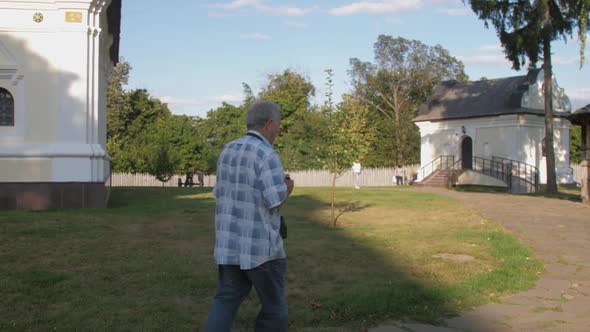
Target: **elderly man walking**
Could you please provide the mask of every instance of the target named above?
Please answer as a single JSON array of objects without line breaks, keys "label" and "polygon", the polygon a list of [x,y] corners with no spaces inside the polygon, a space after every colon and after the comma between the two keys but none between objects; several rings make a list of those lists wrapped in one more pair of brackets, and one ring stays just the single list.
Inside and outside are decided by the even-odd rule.
[{"label": "elderly man walking", "polygon": [[280,208],[293,190],[294,182],[285,175],[278,155],[272,146],[279,133],[280,119],[280,106],[266,101],[257,101],[248,110],[246,120],[248,131],[246,135],[226,145],[217,162],[217,171],[216,184],[213,192],[216,200],[216,212],[215,216],[216,238],[214,255],[218,268],[218,285],[205,328],[205,332],[229,332],[239,306],[254,286],[262,306],[256,321],[256,331],[287,331],[288,323],[288,315],[285,295],[286,255],[280,233]]}]

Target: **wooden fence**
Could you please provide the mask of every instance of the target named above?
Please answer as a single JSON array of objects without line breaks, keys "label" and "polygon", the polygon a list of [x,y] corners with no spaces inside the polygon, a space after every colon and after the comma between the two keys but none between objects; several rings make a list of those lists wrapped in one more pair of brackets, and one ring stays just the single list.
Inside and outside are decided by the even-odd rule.
[{"label": "wooden fence", "polygon": [[[112,173],[110,184],[113,187],[174,187],[178,186],[178,181],[179,177],[183,182],[186,175],[175,175],[167,182],[163,183],[158,180],[152,175],[144,173]],[[213,186],[215,182],[215,176],[204,176],[204,186]],[[195,174],[192,181],[197,181],[197,178]]]},{"label": "wooden fence", "polygon": [[[164,183],[157,180],[154,176],[147,174],[112,173],[110,185],[114,187],[174,187],[178,186],[178,178],[184,181],[185,175],[177,175],[172,177],[168,182]],[[288,172],[291,177],[295,182],[296,186],[301,187],[327,187],[331,186],[332,177],[328,171],[322,170],[306,170],[304,171]],[[360,183],[361,187],[367,187],[390,186],[396,183],[394,176],[395,168],[368,168],[362,170],[360,177]],[[354,187],[354,175],[352,171],[348,171],[336,179],[336,186],[341,187]],[[213,187],[215,184],[215,175],[204,175],[204,187]],[[410,178],[412,171],[415,172],[419,169],[419,165],[410,165],[403,168],[407,178]]]},{"label": "wooden fence", "polygon": [[579,184],[583,183],[582,182],[582,169],[581,164],[572,164],[570,165],[573,170],[573,177],[575,182]]},{"label": "wooden fence", "polygon": [[[179,177],[184,181],[184,175],[177,175],[173,177],[167,182],[163,184],[153,176],[148,174],[139,174],[113,173],[111,179],[111,186],[116,187],[177,187]],[[304,170],[306,171],[288,172],[298,187],[327,187],[331,186],[331,176],[328,171],[322,170]],[[395,180],[394,176],[395,168],[370,168],[363,169],[360,178],[360,183],[361,187],[370,187],[389,186],[394,184]],[[351,170],[338,177],[336,182],[336,186],[341,187],[350,187],[354,186],[354,175]],[[571,164],[573,171],[574,182],[581,183],[581,164]],[[204,187],[213,187],[215,184],[215,175],[204,175]],[[403,168],[407,178],[419,169],[419,165],[410,165]],[[197,180],[195,175],[194,180]]]}]

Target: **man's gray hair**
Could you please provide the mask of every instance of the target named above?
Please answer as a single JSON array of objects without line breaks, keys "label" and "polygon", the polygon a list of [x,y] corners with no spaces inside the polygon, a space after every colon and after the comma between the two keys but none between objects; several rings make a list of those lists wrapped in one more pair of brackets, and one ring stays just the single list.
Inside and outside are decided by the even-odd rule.
[{"label": "man's gray hair", "polygon": [[247,130],[255,129],[259,129],[263,127],[270,119],[278,123],[280,120],[280,106],[272,102],[259,100],[253,103],[250,107],[247,112],[246,118]]}]

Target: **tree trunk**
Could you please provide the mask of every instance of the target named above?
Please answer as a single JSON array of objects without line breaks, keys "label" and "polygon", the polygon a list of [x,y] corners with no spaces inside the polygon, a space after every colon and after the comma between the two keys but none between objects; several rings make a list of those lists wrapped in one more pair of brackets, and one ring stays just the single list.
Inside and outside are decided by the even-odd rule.
[{"label": "tree trunk", "polygon": [[331,217],[332,223],[334,227],[336,226],[335,211],[335,186],[337,175],[336,173],[333,173],[332,182],[331,202]]},{"label": "tree trunk", "polygon": [[394,98],[393,102],[395,107],[394,111],[395,115],[395,119],[394,132],[396,139],[396,145],[397,145],[394,149],[395,163],[394,163],[396,167],[401,166],[402,152],[402,147],[401,149],[403,143],[402,136],[400,132],[401,131],[400,110],[401,106],[399,101],[398,94],[396,90],[394,90],[393,97]]},{"label": "tree trunk", "polygon": [[556,193],[557,191],[556,177],[555,164],[554,143],[552,97],[552,74],[551,51],[551,41],[549,37],[545,37],[543,44],[544,63],[543,67],[544,73],[544,96],[545,118],[545,142],[546,160],[547,182],[546,193]]}]

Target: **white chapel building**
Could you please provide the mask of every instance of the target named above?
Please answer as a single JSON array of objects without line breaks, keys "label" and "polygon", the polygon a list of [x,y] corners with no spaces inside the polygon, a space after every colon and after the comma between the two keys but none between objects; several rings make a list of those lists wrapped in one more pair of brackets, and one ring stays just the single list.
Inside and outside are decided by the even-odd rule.
[{"label": "white chapel building", "polygon": [[108,74],[118,59],[121,9],[121,0],[0,0],[0,209],[37,209],[71,207],[105,207],[107,198],[106,181],[110,174],[110,158],[106,150],[106,91]]},{"label": "white chapel building", "polygon": [[[502,187],[516,186],[512,192],[534,192],[539,184],[547,183],[546,160],[544,152],[545,122],[543,83],[544,74],[541,69],[530,70],[527,75],[462,83],[454,81],[446,81],[437,86],[427,101],[421,105],[420,110],[414,121],[421,131],[421,171],[417,172],[418,181],[425,181],[437,170],[448,168],[461,171],[456,184],[463,185],[475,184]],[[558,183],[573,183],[573,175],[569,158],[570,132],[571,123],[567,118],[571,111],[571,102],[553,76],[554,143],[556,174]]]}]

